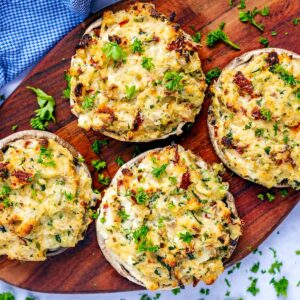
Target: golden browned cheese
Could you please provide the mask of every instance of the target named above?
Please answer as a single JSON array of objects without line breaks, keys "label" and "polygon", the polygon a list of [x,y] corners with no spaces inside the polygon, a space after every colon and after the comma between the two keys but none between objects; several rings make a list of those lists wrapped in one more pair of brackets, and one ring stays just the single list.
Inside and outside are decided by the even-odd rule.
[{"label": "golden browned cheese", "polygon": [[217,143],[222,160],[234,171],[241,176],[270,188],[276,186],[289,186],[300,190],[300,61],[299,56],[274,49],[254,55],[248,61],[240,62],[236,66],[225,69],[214,87],[214,94],[212,109],[214,120],[214,134],[213,138]]},{"label": "golden browned cheese", "polygon": [[72,59],[69,75],[71,76],[71,92],[70,96],[73,113],[77,116],[79,126],[87,130],[92,128],[116,139],[130,141],[148,141],[163,138],[171,134],[178,134],[182,132],[183,125],[188,122],[194,122],[195,116],[199,113],[204,97],[206,85],[198,53],[199,44],[195,43],[190,36],[181,30],[178,25],[170,21],[164,16],[156,12],[153,4],[141,3],[131,5],[128,9],[115,12],[108,11],[104,13],[101,24],[97,27],[89,30],[83,37]]},{"label": "golden browned cheese", "polygon": [[228,192],[228,184],[222,182],[218,174],[222,169],[222,165],[207,166],[203,160],[180,146],[175,145],[164,148],[152,150],[125,165],[119,170],[105,194],[100,209],[100,215],[97,221],[97,232],[101,236],[100,245],[106,248],[107,256],[127,270],[137,281],[151,290],[162,288],[172,288],[193,283],[201,280],[209,284],[213,283],[224,270],[223,261],[230,256],[235,245],[241,233],[241,223],[236,211],[233,199]]},{"label": "golden browned cheese", "polygon": [[20,139],[9,144],[1,157],[0,166],[0,255],[6,255],[12,259],[39,261],[46,259],[47,254],[60,248],[73,247],[82,239],[88,225],[91,221],[89,209],[93,206],[97,196],[92,192],[90,175],[80,162],[76,161],[69,150],[65,148],[52,139],[33,139]]}]

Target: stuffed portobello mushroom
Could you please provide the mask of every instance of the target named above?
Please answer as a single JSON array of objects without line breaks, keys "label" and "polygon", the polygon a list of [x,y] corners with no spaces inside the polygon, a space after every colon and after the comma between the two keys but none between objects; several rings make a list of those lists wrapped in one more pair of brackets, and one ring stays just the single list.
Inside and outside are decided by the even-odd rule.
[{"label": "stuffed portobello mushroom", "polygon": [[290,187],[300,190],[300,59],[300,55],[281,49],[269,48],[249,52],[237,58],[225,67],[213,88],[214,95],[212,104],[209,111],[208,120],[208,125],[211,139],[216,152],[227,167],[242,177],[262,185],[268,188],[275,187]]},{"label": "stuffed portobello mushroom", "polygon": [[30,130],[16,133],[0,141],[0,255],[5,255],[9,258],[27,261],[44,261],[48,256],[62,252],[65,248],[73,247],[83,238],[88,226],[91,222],[90,213],[90,208],[95,205],[98,195],[94,194],[91,186],[92,182],[89,172],[82,158],[72,146],[57,136],[48,132]]},{"label": "stuffed portobello mushroom", "polygon": [[86,130],[93,129],[118,140],[133,142],[146,142],[158,139],[162,139],[174,134],[180,134],[184,125],[189,122],[194,122],[196,116],[199,112],[203,101],[206,85],[198,53],[199,44],[194,42],[191,37],[182,30],[179,25],[173,22],[175,14],[168,18],[156,11],[153,4],[145,3],[135,3],[126,9],[115,12],[109,11],[105,12],[102,19],[91,25],[83,36],[72,59],[68,74],[70,79],[70,94],[71,110],[78,118],[78,125]]},{"label": "stuffed portobello mushroom", "polygon": [[210,167],[200,158],[178,145],[173,145],[163,148],[155,149],[142,154],[124,165],[118,171],[112,181],[110,186],[106,191],[100,206],[99,217],[96,224],[98,241],[102,251],[107,259],[118,272],[130,280],[151,290],[160,289],[169,289],[202,281],[211,285],[224,270],[224,263],[231,255],[241,234],[241,223],[236,210],[233,197],[228,191],[228,184],[222,181],[218,174],[222,169],[222,165],[216,164]]}]

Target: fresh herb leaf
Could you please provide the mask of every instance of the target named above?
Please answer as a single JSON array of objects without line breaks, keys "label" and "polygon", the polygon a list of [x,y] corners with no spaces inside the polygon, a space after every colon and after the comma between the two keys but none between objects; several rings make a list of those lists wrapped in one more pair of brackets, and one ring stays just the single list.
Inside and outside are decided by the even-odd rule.
[{"label": "fresh herb leaf", "polygon": [[102,49],[105,55],[109,60],[113,60],[115,62],[122,60],[120,61],[125,61],[126,55],[126,54],[120,46],[115,42],[107,42]]},{"label": "fresh herb leaf", "polygon": [[277,135],[278,130],[279,128],[277,120],[273,126],[274,134],[276,137]]},{"label": "fresh herb leaf", "polygon": [[199,31],[198,31],[193,34],[195,35],[192,35],[192,38],[194,42],[199,43],[200,43],[201,39],[201,35]]},{"label": "fresh herb leaf", "polygon": [[269,42],[268,38],[262,37],[262,35],[259,39],[260,43],[265,47],[268,47],[269,46]]},{"label": "fresh herb leaf", "polygon": [[92,160],[91,163],[94,168],[98,171],[105,169],[107,165],[105,161],[103,160],[98,159],[96,160]]},{"label": "fresh herb leaf", "polygon": [[276,36],[277,34],[277,32],[276,31],[272,31],[271,34],[272,36]]},{"label": "fresh herb leaf", "polygon": [[267,198],[269,202],[273,202],[275,199],[275,195],[270,193],[266,193]]},{"label": "fresh herb leaf", "polygon": [[128,99],[132,99],[136,94],[137,92],[137,90],[135,85],[131,86],[125,85],[126,95]]},{"label": "fresh herb leaf", "polygon": [[237,7],[240,9],[242,9],[246,8],[246,5],[245,0],[241,0],[240,3],[241,4]]},{"label": "fresh herb leaf", "polygon": [[40,154],[38,159],[37,162],[45,166],[55,167],[54,166],[56,165],[54,160],[53,159],[52,160],[53,156],[52,150],[43,146],[41,146],[40,150]]},{"label": "fresh herb leaf", "polygon": [[142,225],[142,226],[133,232],[133,238],[135,243],[137,243],[146,238],[147,234],[149,230],[148,226],[146,225]]},{"label": "fresh herb leaf", "polygon": [[11,130],[15,132],[17,130],[18,126],[19,125],[13,125],[11,128]]},{"label": "fresh herb leaf", "polygon": [[201,288],[199,292],[204,295],[209,295],[210,290],[208,289]]},{"label": "fresh herb leaf", "polygon": [[239,17],[240,21],[245,23],[248,22],[254,26],[261,31],[265,30],[264,29],[264,25],[262,24],[257,23],[254,18],[257,14],[259,14],[263,16],[265,16],[269,15],[269,9],[268,7],[264,7],[262,10],[258,10],[256,7],[251,11],[240,11],[239,13]]},{"label": "fresh herb leaf", "polygon": [[121,166],[125,164],[125,161],[119,156],[117,156],[115,160],[115,162],[119,165],[117,166]]},{"label": "fresh herb leaf", "polygon": [[142,62],[141,64],[143,68],[149,71],[154,67],[154,65],[152,61],[152,58],[144,57],[142,58]]},{"label": "fresh herb leaf", "polygon": [[136,38],[131,46],[131,48],[134,54],[135,53],[140,53],[140,54],[144,52],[143,44],[142,41],[141,41],[137,38]]},{"label": "fresh herb leaf", "polygon": [[56,234],[55,236],[55,240],[60,243],[61,243],[61,238],[59,234]]},{"label": "fresh herb leaf", "polygon": [[259,269],[260,265],[260,263],[259,262],[255,263],[251,268],[250,271],[254,273],[257,273]]},{"label": "fresh herb leaf", "polygon": [[8,292],[3,292],[5,293],[1,293],[0,296],[0,300],[15,300],[15,297],[12,293]]},{"label": "fresh herb leaf", "polygon": [[295,253],[296,255],[300,255],[300,250],[296,250]]},{"label": "fresh herb leaf", "polygon": [[71,75],[70,75],[66,72],[65,71],[64,78],[67,82],[67,87],[64,91],[63,89],[63,97],[68,99],[70,98],[71,82],[71,77],[72,79]]},{"label": "fresh herb leaf", "polygon": [[89,97],[85,96],[83,101],[82,104],[82,108],[85,110],[91,110],[94,104],[94,102],[95,96]]},{"label": "fresh herb leaf", "polygon": [[206,73],[206,83],[209,84],[214,80],[214,79],[219,77],[222,71],[219,67],[216,67],[210,70]]},{"label": "fresh herb leaf", "polygon": [[145,204],[146,200],[147,202],[148,197],[144,189],[142,188],[138,188],[137,192],[135,196],[136,200],[138,204]]},{"label": "fresh herb leaf", "polygon": [[118,213],[118,214],[120,217],[122,221],[123,222],[129,219],[130,215],[126,213],[125,209],[121,209]]},{"label": "fresh herb leaf", "polygon": [[193,238],[193,235],[189,232],[184,232],[186,233],[181,233],[180,232],[179,237],[183,242],[187,243],[190,243]]},{"label": "fresh herb leaf", "polygon": [[94,153],[99,154],[102,146],[105,145],[109,144],[108,143],[108,140],[106,139],[102,140],[95,140],[92,145],[92,149]]},{"label": "fresh herb leaf", "polygon": [[54,121],[55,123],[55,118],[53,114],[54,112],[55,105],[55,101],[53,97],[47,94],[43,91],[41,89],[28,86],[26,88],[31,90],[35,93],[37,97],[37,101],[40,108],[36,110],[35,111],[36,114],[34,119],[33,117],[30,122],[32,127],[35,129],[43,130],[47,128],[50,121]]},{"label": "fresh herb leaf", "polygon": [[292,22],[295,26],[299,24],[300,18],[294,18],[292,21]]},{"label": "fresh herb leaf", "polygon": [[228,279],[226,277],[224,280],[227,286],[230,287],[231,287],[231,285]]},{"label": "fresh herb leaf", "polygon": [[174,288],[176,289],[172,289],[172,293],[175,295],[178,295],[181,291],[181,289],[179,288]]},{"label": "fresh herb leaf", "polygon": [[278,297],[281,295],[285,297],[287,297],[288,281],[285,277],[283,277],[278,281],[276,281],[273,277],[270,283],[273,284],[275,290],[277,294],[277,298]]},{"label": "fresh herb leaf", "polygon": [[264,129],[262,128],[257,128],[255,131],[255,136],[258,137],[262,137],[264,134]]},{"label": "fresh herb leaf", "polygon": [[270,247],[269,249],[273,252],[273,257],[276,258],[277,258],[277,251],[274,249]]},{"label": "fresh herb leaf", "polygon": [[268,121],[271,121],[272,117],[271,111],[263,107],[260,111],[263,118]]},{"label": "fresh herb leaf", "polygon": [[280,193],[282,197],[284,197],[288,196],[288,190],[287,189],[284,189],[280,190]]},{"label": "fresh herb leaf", "polygon": [[153,168],[152,173],[152,175],[156,177],[156,178],[160,178],[165,172],[166,174],[166,169],[168,165],[169,164],[163,164],[163,165],[159,167]]},{"label": "fresh herb leaf", "polygon": [[111,183],[111,178],[103,176],[105,175],[103,174],[99,174],[98,179],[98,181],[102,184],[106,186],[109,185],[110,181]]},{"label": "fresh herb leaf", "polygon": [[267,271],[271,274],[276,274],[276,270],[279,274],[281,269],[281,268],[283,264],[281,264],[283,263],[276,260],[271,266],[269,270]]},{"label": "fresh herb leaf", "polygon": [[271,148],[272,147],[268,146],[264,148],[265,153],[269,155],[270,153]]},{"label": "fresh herb leaf", "polygon": [[175,72],[176,71],[167,71],[164,75],[165,82],[165,86],[168,90],[175,91],[181,91],[183,90],[183,86],[181,82],[183,77],[183,74]]},{"label": "fresh herb leaf", "polygon": [[219,28],[215,30],[208,33],[206,41],[207,46],[211,47],[215,46],[218,42],[222,41],[234,49],[239,50],[240,50],[240,46],[232,42],[229,38],[223,31],[225,24],[223,21],[219,26]]},{"label": "fresh herb leaf", "polygon": [[74,196],[72,194],[65,191],[64,194],[67,200],[70,201],[74,200]]},{"label": "fresh herb leaf", "polygon": [[272,66],[269,68],[270,72],[275,73],[273,74],[278,74],[281,79],[286,83],[293,86],[294,85],[298,84],[300,81],[296,80],[295,77],[286,70],[285,70],[283,66],[279,64]]},{"label": "fresh herb leaf", "polygon": [[256,286],[258,278],[257,280],[257,278],[253,279],[252,277],[248,278],[251,280],[251,284],[250,285],[247,289],[247,291],[251,293],[254,297],[255,296],[260,292],[260,289]]}]

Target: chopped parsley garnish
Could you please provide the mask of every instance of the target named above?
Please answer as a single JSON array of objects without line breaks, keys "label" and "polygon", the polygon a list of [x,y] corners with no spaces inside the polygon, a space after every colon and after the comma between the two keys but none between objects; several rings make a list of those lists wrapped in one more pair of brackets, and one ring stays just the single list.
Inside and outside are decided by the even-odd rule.
[{"label": "chopped parsley garnish", "polygon": [[285,277],[283,277],[278,281],[276,281],[273,277],[270,283],[273,284],[274,288],[276,292],[278,298],[281,295],[285,297],[287,297],[288,281]]},{"label": "chopped parsley garnish", "polygon": [[278,74],[281,79],[287,84],[292,85],[292,86],[298,84],[299,82],[299,81],[295,79],[295,77],[286,70],[285,70],[283,66],[279,64],[275,64],[277,65],[272,66],[269,68],[270,72],[275,73],[273,74]]},{"label": "chopped parsley garnish", "polygon": [[239,50],[240,50],[240,46],[232,42],[229,38],[223,31],[225,24],[223,21],[219,26],[219,28],[215,30],[208,33],[206,41],[207,46],[211,47],[215,46],[218,42],[222,41],[234,49]]},{"label": "chopped parsley garnish", "polygon": [[277,258],[277,254],[276,250],[270,247],[269,249],[273,252],[273,257],[276,258]]},{"label": "chopped parsley garnish", "polygon": [[206,76],[206,83],[209,84],[210,84],[214,79],[219,77],[222,71],[219,67],[216,67],[212,69],[207,72],[205,76]]},{"label": "chopped parsley garnish", "polygon": [[149,71],[154,67],[154,65],[152,61],[152,58],[144,57],[142,58],[142,62],[141,64],[143,68]]},{"label": "chopped parsley garnish", "polygon": [[257,278],[253,279],[252,277],[248,278],[251,280],[251,284],[250,285],[247,289],[247,291],[251,293],[254,297],[255,296],[259,293],[260,289],[256,286],[258,278],[257,280]]},{"label": "chopped parsley garnish", "polygon": [[246,8],[246,5],[245,0],[241,0],[240,2],[240,6],[239,4],[238,9],[242,9]]},{"label": "chopped parsley garnish", "polygon": [[193,235],[189,232],[184,232],[186,233],[181,233],[180,232],[179,237],[183,242],[187,243],[190,243],[193,238]]},{"label": "chopped parsley garnish", "polygon": [[284,189],[280,190],[280,193],[282,197],[284,197],[288,196],[288,190],[287,189]]},{"label": "chopped parsley garnish", "polygon": [[269,14],[269,9],[268,7],[264,7],[262,10],[258,10],[256,7],[252,10],[254,11],[240,11],[239,13],[239,17],[240,21],[245,23],[248,22],[254,26],[261,31],[265,30],[264,29],[264,25],[262,24],[257,23],[254,18],[257,14],[260,14],[262,16],[268,16]]},{"label": "chopped parsley garnish", "polygon": [[276,31],[272,31],[271,34],[272,36],[276,36],[277,34],[277,32]]},{"label": "chopped parsley garnish", "polygon": [[300,255],[300,250],[296,250],[295,253],[296,255]]},{"label": "chopped parsley garnish", "polygon": [[177,183],[177,178],[173,176],[169,176],[171,177],[168,177],[169,181],[174,185],[178,184]]},{"label": "chopped parsley garnish", "polygon": [[55,236],[55,240],[60,243],[61,243],[61,238],[59,234],[58,234],[56,235]]},{"label": "chopped parsley garnish", "polygon": [[200,43],[201,39],[201,35],[199,31],[196,31],[192,37],[193,41],[197,43]]},{"label": "chopped parsley garnish", "polygon": [[101,149],[102,145],[106,145],[108,144],[108,140],[106,139],[102,140],[95,140],[92,145],[92,149],[94,153],[99,154]]},{"label": "chopped parsley garnish", "polygon": [[201,288],[199,292],[204,295],[209,295],[210,290],[208,289]]},{"label": "chopped parsley garnish", "polygon": [[148,226],[144,225],[143,224],[140,228],[133,232],[133,236],[135,243],[138,243],[141,239],[145,238],[149,230]]},{"label": "chopped parsley garnish", "polygon": [[260,43],[265,47],[268,47],[269,46],[269,42],[268,38],[264,37],[261,36],[259,39]]},{"label": "chopped parsley garnish", "polygon": [[137,93],[137,90],[135,85],[131,86],[125,85],[126,95],[128,99],[132,99]]},{"label": "chopped parsley garnish", "polygon": [[160,178],[165,172],[166,174],[166,169],[168,165],[169,164],[163,164],[163,165],[159,167],[153,168],[152,173],[152,175],[156,177],[156,178]]},{"label": "chopped parsley garnish", "polygon": [[262,137],[264,134],[264,129],[262,128],[257,128],[255,131],[255,136],[258,137]]},{"label": "chopped parsley garnish", "polygon": [[133,232],[133,238],[135,243],[138,244],[137,249],[140,252],[146,252],[144,251],[154,252],[158,251],[159,247],[160,246],[154,246],[151,241],[147,240],[146,237],[149,230],[148,226],[144,225],[143,224],[140,228]]},{"label": "chopped parsley garnish", "polygon": [[278,127],[278,123],[277,120],[273,126],[274,134],[276,136],[277,136],[279,125]]},{"label": "chopped parsley garnish", "polygon": [[109,42],[107,43],[106,43],[102,49],[102,50],[108,59],[110,59],[116,62],[120,60],[124,61],[126,57],[126,54],[120,46],[115,42]]},{"label": "chopped parsley garnish", "polygon": [[65,191],[64,194],[66,198],[68,201],[72,201],[74,198],[74,196],[72,194]]},{"label": "chopped parsley garnish", "polygon": [[137,192],[135,196],[136,200],[138,204],[145,204],[146,200],[147,202],[148,197],[144,189],[142,188],[138,188]]},{"label": "chopped parsley garnish", "polygon": [[85,96],[87,97],[84,97],[84,99],[82,103],[82,108],[85,110],[91,110],[94,104],[94,102],[95,96],[89,97]]},{"label": "chopped parsley garnish", "polygon": [[40,154],[38,159],[37,162],[45,166],[55,167],[54,166],[56,165],[54,160],[53,159],[52,160],[53,156],[52,150],[43,146],[41,146],[40,150]]},{"label": "chopped parsley garnish", "polygon": [[251,129],[252,125],[252,124],[251,120],[248,124],[246,124],[244,129],[246,130]]},{"label": "chopped parsley garnish", "polygon": [[121,166],[125,164],[125,161],[119,156],[117,156],[115,160],[115,162],[119,165],[117,166]]},{"label": "chopped parsley garnish", "polygon": [[272,147],[268,146],[264,148],[265,153],[269,155],[270,153],[271,148]]},{"label": "chopped parsley garnish", "polygon": [[183,74],[175,72],[176,71],[167,71],[164,75],[165,82],[165,86],[168,90],[175,91],[181,91],[183,90],[183,86],[181,82],[183,77]]},{"label": "chopped parsley garnish", "polygon": [[33,129],[44,130],[47,128],[50,121],[54,121],[55,123],[55,118],[53,114],[54,112],[55,105],[55,101],[53,97],[47,94],[43,91],[41,89],[28,86],[26,88],[31,90],[35,93],[37,97],[37,101],[40,108],[36,110],[35,111],[35,117],[31,119],[30,123]]},{"label": "chopped parsley garnish", "polygon": [[172,293],[175,295],[178,295],[181,291],[181,289],[179,288],[174,288],[176,289],[172,289]]},{"label": "chopped parsley garnish", "polygon": [[19,125],[12,125],[11,130],[15,132],[17,130],[18,126]]},{"label": "chopped parsley garnish", "polygon": [[129,219],[130,215],[126,213],[125,209],[121,209],[118,213],[118,214],[120,217],[122,221],[123,222]]},{"label": "chopped parsley garnish", "polygon": [[276,260],[271,266],[269,270],[267,271],[271,274],[276,274],[276,270],[279,274],[281,269],[281,268],[283,264],[281,264],[283,263]]},{"label": "chopped parsley garnish", "polygon": [[64,78],[67,82],[67,87],[64,91],[63,89],[63,97],[68,99],[70,98],[71,82],[71,77],[72,79],[71,75],[70,75],[66,72],[65,71]]},{"label": "chopped parsley garnish", "polygon": [[141,41],[137,38],[136,38],[131,46],[131,48],[134,54],[135,53],[143,53],[144,51],[143,45],[142,41]]},{"label": "chopped parsley garnish", "polygon": [[8,292],[3,292],[5,293],[1,293],[0,296],[0,300],[15,300],[15,297],[12,293]]},{"label": "chopped parsley garnish", "polygon": [[91,163],[94,168],[98,171],[99,171],[106,168],[107,165],[105,161],[103,160],[97,159],[99,160],[92,160]]},{"label": "chopped parsley garnish", "polygon": [[255,263],[251,268],[250,271],[254,273],[257,273],[259,269],[260,265],[260,263],[259,262]]},{"label": "chopped parsley garnish", "polygon": [[111,178],[109,177],[105,177],[104,174],[99,174],[98,179],[98,181],[102,184],[107,186],[111,182]]},{"label": "chopped parsley garnish", "polygon": [[273,202],[275,199],[275,195],[271,193],[268,193],[267,191],[266,195],[269,202]]},{"label": "chopped parsley garnish", "polygon": [[299,24],[300,18],[294,18],[292,21],[292,22],[295,26]]},{"label": "chopped parsley garnish", "polygon": [[231,287],[231,285],[228,279],[226,277],[224,280],[227,286],[230,287]]}]

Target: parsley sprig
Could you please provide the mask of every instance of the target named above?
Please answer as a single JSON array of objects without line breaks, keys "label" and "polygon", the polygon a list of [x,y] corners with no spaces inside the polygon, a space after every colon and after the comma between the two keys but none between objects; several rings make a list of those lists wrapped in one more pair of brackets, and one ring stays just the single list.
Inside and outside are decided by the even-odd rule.
[{"label": "parsley sprig", "polygon": [[120,61],[125,61],[126,55],[126,54],[120,46],[115,42],[108,42],[103,46],[102,50],[107,58],[107,59],[112,60],[115,62]]},{"label": "parsley sprig", "polygon": [[219,67],[216,67],[212,69],[207,72],[205,76],[206,76],[206,83],[209,84],[210,84],[214,79],[219,77],[222,71]]},{"label": "parsley sprig", "polygon": [[70,74],[67,73],[69,72],[65,72],[64,78],[67,82],[67,87],[64,91],[63,89],[63,97],[68,99],[70,98],[71,82],[71,78],[72,78]]},{"label": "parsley sprig", "polygon": [[212,47],[216,45],[217,43],[222,41],[231,47],[236,50],[240,50],[240,46],[231,41],[227,35],[223,31],[225,24],[223,21],[219,26],[219,28],[213,31],[209,32],[207,36],[206,41],[207,46]]},{"label": "parsley sprig", "polygon": [[261,10],[260,10],[255,7],[252,11],[240,11],[239,14],[239,18],[241,22],[246,23],[248,22],[254,26],[261,31],[265,30],[264,29],[264,25],[262,24],[257,23],[254,18],[255,16],[259,14],[262,16],[268,16],[269,14],[269,8],[267,7],[265,7]]},{"label": "parsley sprig", "polygon": [[45,130],[47,128],[50,121],[54,121],[55,123],[54,111],[55,105],[55,101],[53,97],[45,93],[45,92],[38,88],[30,87],[32,86],[27,86],[27,90],[28,89],[32,90],[35,93],[37,97],[37,101],[40,108],[36,110],[35,111],[36,114],[34,119],[33,117],[30,122],[32,127],[35,129],[41,130]]},{"label": "parsley sprig", "polygon": [[182,81],[183,75],[183,74],[173,71],[167,71],[164,75],[165,82],[165,86],[168,90],[173,91],[182,91],[183,89]]}]

